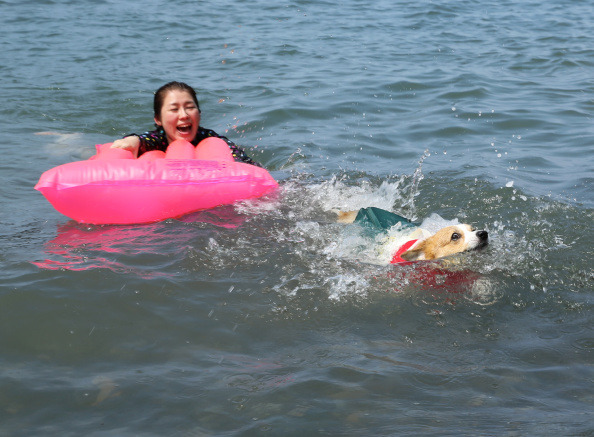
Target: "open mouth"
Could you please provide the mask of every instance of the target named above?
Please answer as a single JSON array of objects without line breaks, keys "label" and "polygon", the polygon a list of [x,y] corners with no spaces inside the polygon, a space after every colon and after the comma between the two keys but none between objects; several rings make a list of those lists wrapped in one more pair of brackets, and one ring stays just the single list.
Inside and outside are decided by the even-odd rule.
[{"label": "open mouth", "polygon": [[177,131],[184,135],[190,134],[192,126],[191,124],[189,125],[183,125],[177,126]]}]

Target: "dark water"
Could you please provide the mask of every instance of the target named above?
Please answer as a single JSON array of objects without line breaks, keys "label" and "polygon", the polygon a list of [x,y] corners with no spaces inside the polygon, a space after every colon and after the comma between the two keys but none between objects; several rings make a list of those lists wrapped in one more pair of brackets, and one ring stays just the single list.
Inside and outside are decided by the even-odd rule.
[{"label": "dark water", "polygon": [[[592,272],[594,59],[594,9],[590,1],[412,2],[242,2],[0,1],[2,160],[0,166],[0,435],[593,435]],[[95,226],[77,224],[58,214],[33,187],[44,169],[92,155],[93,145],[151,127],[152,92],[168,80],[183,80],[198,88],[205,125],[245,146],[282,184],[276,196],[149,225]],[[374,250],[374,242],[354,229],[333,223],[331,209],[352,209],[379,205],[433,226],[454,221],[469,222],[488,229],[492,243],[485,251],[461,255],[445,265],[384,266]]]}]

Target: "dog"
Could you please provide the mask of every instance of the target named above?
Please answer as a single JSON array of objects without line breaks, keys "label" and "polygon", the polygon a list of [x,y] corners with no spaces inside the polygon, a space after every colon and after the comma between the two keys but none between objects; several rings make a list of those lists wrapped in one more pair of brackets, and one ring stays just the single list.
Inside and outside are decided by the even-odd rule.
[{"label": "dog", "polygon": [[[407,219],[396,214],[377,208],[365,208],[358,211],[338,212],[338,223],[369,223],[369,217],[372,216],[372,224],[384,231],[395,225],[400,226],[405,232],[400,232],[398,238],[387,237],[382,246],[382,252],[388,249],[391,253],[391,264],[409,263],[424,260],[433,260],[450,256],[459,253],[482,248],[488,245],[488,232],[484,230],[478,230],[467,224],[463,224],[448,226],[439,230],[433,234],[416,226]],[[381,214],[379,221],[375,218]]]},{"label": "dog", "polygon": [[407,261],[431,260],[445,257],[460,253],[485,247],[488,243],[488,232],[485,230],[477,230],[469,224],[462,224],[446,227],[441,229],[434,234],[425,238],[419,239],[406,250],[400,254],[400,258]]}]

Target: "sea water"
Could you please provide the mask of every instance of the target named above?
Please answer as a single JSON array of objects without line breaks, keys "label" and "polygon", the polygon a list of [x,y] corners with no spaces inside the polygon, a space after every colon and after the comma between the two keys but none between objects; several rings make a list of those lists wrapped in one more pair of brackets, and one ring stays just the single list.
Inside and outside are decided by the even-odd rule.
[{"label": "sea water", "polygon": [[[594,7],[586,0],[423,1],[240,1],[0,0],[1,50],[0,279],[0,435],[131,435],[589,435],[593,433],[592,230],[593,209]],[[281,186],[275,195],[148,225],[118,226],[77,224],[55,211],[33,186],[47,168],[93,155],[94,145],[151,128],[153,91],[169,80],[181,80],[197,88],[202,110],[202,125],[229,137],[270,170]],[[435,264],[389,266],[375,258],[374,239],[349,226],[337,224],[332,211],[377,206],[428,224],[469,223],[489,231],[489,247]]]}]

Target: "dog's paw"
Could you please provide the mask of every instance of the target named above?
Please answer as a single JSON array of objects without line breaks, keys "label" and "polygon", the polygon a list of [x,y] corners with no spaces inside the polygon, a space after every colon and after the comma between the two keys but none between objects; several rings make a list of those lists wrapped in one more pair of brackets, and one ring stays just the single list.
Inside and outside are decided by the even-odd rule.
[{"label": "dog's paw", "polygon": [[353,223],[357,215],[358,211],[345,211],[333,210],[333,212],[337,214],[337,222],[340,223]]}]

